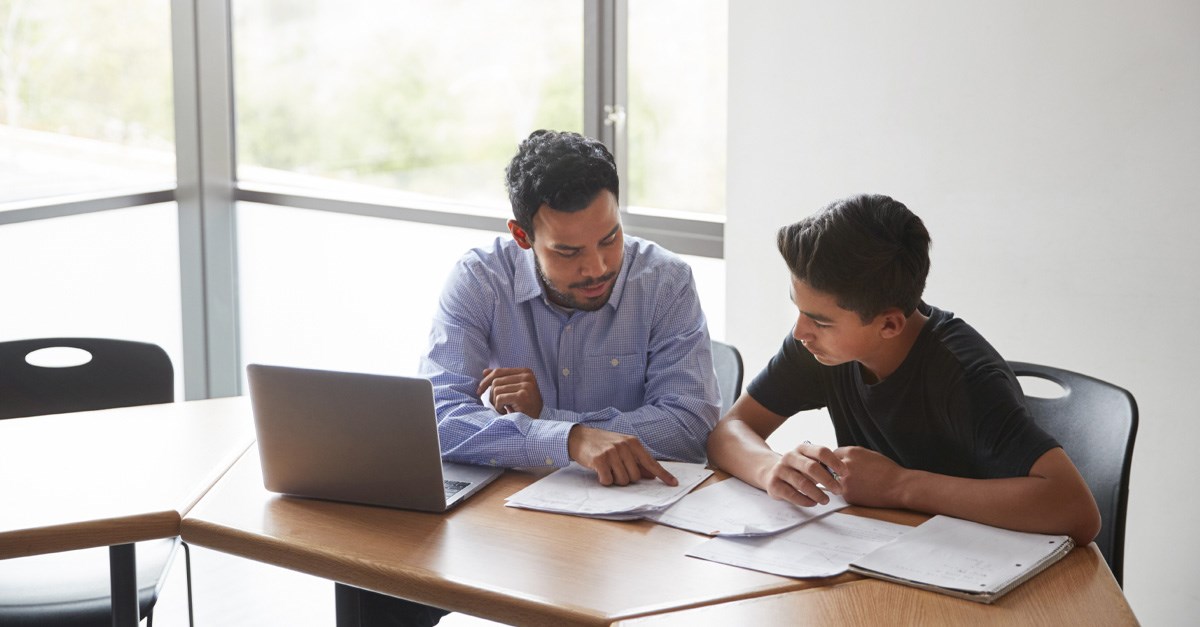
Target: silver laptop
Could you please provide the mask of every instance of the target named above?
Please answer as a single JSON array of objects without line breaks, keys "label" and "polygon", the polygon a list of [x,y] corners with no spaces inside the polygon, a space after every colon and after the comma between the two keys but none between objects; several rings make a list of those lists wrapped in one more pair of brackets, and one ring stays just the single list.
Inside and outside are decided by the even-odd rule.
[{"label": "silver laptop", "polygon": [[501,474],[504,469],[442,462],[441,458],[431,382],[425,379],[251,364],[247,371],[265,488],[282,494],[441,513],[470,496]]}]

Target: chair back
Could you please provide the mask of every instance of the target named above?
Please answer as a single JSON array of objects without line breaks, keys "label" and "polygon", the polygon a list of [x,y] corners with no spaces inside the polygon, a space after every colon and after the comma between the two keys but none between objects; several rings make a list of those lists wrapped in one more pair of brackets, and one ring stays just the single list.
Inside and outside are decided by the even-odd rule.
[{"label": "chair back", "polygon": [[1137,405],[1133,396],[1123,388],[1088,376],[1057,368],[1021,362],[1008,362],[1017,377],[1030,377],[1048,380],[1062,387],[1066,393],[1053,399],[1026,394],[1027,406],[1038,426],[1057,439],[1074,463],[1087,483],[1097,503],[1102,519],[1101,530],[1095,541],[1109,565],[1118,583],[1123,585],[1123,554],[1131,462],[1138,421]]},{"label": "chair back", "polygon": [[[0,419],[171,402],[174,398],[174,371],[168,354],[156,345],[125,340],[90,338],[51,338],[0,342]],[[0,625],[36,625],[50,627],[113,625],[109,551],[100,548],[0,560]],[[139,616],[152,624],[153,607],[157,600],[179,541],[177,537],[136,543]],[[91,357],[86,363],[56,367],[38,366],[26,359],[33,352],[48,348],[82,349]]]},{"label": "chair back", "polygon": [[721,395],[721,416],[725,415],[740,395],[743,381],[743,363],[739,351],[731,345],[713,339],[712,344],[713,361],[718,385]]},{"label": "chair back", "polygon": [[[153,344],[123,340],[96,338],[49,338],[0,342],[0,419],[170,402],[174,401],[174,373],[170,358],[162,348]],[[60,367],[47,367],[30,364],[26,357],[43,348],[76,348],[90,354],[90,360],[79,365]]]}]

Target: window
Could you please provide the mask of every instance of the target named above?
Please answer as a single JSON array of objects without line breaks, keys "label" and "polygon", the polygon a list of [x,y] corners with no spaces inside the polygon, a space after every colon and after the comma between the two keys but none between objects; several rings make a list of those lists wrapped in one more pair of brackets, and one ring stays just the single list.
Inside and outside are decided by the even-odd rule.
[{"label": "window", "polygon": [[136,207],[0,226],[0,292],[5,306],[0,307],[0,340],[47,337],[112,337],[154,343],[168,352],[176,369],[177,398],[182,398],[182,351],[180,329],[179,256],[176,215],[172,204]]},{"label": "window", "polygon": [[[723,337],[724,88],[726,0],[466,0],[377,2],[369,0],[0,0],[0,253],[6,294],[34,304],[4,312],[5,337],[68,333],[117,335],[161,343],[184,374],[187,399],[238,393],[244,358],[276,361],[335,355],[331,346],[362,348],[363,354],[335,356],[339,366],[403,372],[424,345],[428,316],[449,264],[468,248],[502,235],[509,212],[502,174],[519,141],[536,128],[575,130],[600,137],[614,149],[621,170],[626,230],[684,254],[695,270],[714,336]],[[380,320],[336,332],[352,334],[330,345],[318,326],[345,326],[378,312]],[[70,306],[78,298],[101,299],[108,293],[120,295],[89,310]],[[10,270],[48,256],[54,258],[35,274]],[[419,324],[393,324],[393,314],[423,312]],[[313,302],[332,299],[346,305],[330,313],[313,310]],[[395,280],[397,291],[371,292],[367,286]],[[335,281],[330,269],[364,284]],[[403,300],[405,286],[421,297]],[[130,313],[114,309],[127,300]]]},{"label": "window", "polygon": [[414,207],[445,200],[494,210],[496,215],[508,215],[502,172],[518,141],[539,127],[582,131],[583,83],[583,3],[557,0],[443,1],[308,0],[304,2],[254,1],[235,2],[234,42],[238,170],[240,180],[319,188],[331,192],[372,193],[371,186],[406,192],[389,200]]},{"label": "window", "polygon": [[[390,374],[415,375],[420,357],[424,353],[441,289],[455,262],[472,247],[488,246],[499,233],[403,221],[240,202],[238,208],[241,302],[242,355],[244,363],[265,363]],[[694,268],[699,292],[713,338],[724,338],[724,265],[720,259],[684,257]]]},{"label": "window", "polygon": [[[377,198],[381,203],[508,215],[501,174],[517,143],[535,128],[583,131],[606,139],[621,162],[625,204],[632,212],[682,217],[688,212],[718,217],[724,214],[727,1],[723,0],[665,0],[650,2],[569,2],[561,0],[453,1],[431,3],[415,0],[381,3],[369,0],[235,1],[233,18],[238,178],[250,187],[266,184],[315,193]],[[583,119],[586,97],[597,97],[605,121]],[[595,70],[585,69],[585,47],[602,48]],[[607,17],[585,20],[584,7]],[[629,71],[607,72],[598,68],[623,66]],[[628,9],[605,12],[607,4]]]},{"label": "window", "polygon": [[173,187],[174,161],[169,4],[159,1],[89,2],[0,0],[0,203],[48,197],[111,191],[132,187]]},{"label": "window", "polygon": [[485,231],[240,202],[238,207],[241,302],[242,353],[245,363],[264,363],[391,374],[415,375],[420,355],[424,352],[441,288],[454,262],[471,248],[488,244],[498,234]]},{"label": "window", "polygon": [[727,3],[723,0],[658,0],[651,2],[628,2],[628,113],[625,124],[628,137],[628,204],[636,211],[696,212],[724,216],[725,206]]},{"label": "window", "polygon": [[85,336],[115,337],[156,343],[169,353],[175,366],[177,387],[182,389],[182,364],[178,224],[170,190],[176,185],[169,4],[155,0],[91,2],[0,0],[0,292],[5,306],[0,307],[0,339]]}]

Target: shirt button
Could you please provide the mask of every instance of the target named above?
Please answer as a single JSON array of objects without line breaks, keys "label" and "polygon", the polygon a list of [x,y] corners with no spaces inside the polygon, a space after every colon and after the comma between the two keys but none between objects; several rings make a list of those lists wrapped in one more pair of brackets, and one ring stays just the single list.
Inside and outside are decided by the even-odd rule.
[{"label": "shirt button", "polygon": [[492,459],[491,458],[490,463],[492,466],[496,466],[497,465],[497,461],[496,459]]},{"label": "shirt button", "polygon": [[554,465],[554,462],[552,458],[548,457],[545,460],[546,465],[550,466]]},{"label": "shirt button", "polygon": [[616,366],[618,366],[620,362],[619,361],[617,358],[613,358],[611,361],[611,365],[615,367]]},{"label": "shirt button", "polygon": [[569,376],[570,375],[570,371],[569,368],[563,368],[562,370],[562,374],[565,376]]}]

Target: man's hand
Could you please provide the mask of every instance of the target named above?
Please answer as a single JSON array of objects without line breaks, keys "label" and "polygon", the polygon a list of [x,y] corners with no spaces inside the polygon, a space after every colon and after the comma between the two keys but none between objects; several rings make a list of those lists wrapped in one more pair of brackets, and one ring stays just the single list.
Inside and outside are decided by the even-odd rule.
[{"label": "man's hand", "polygon": [[853,474],[852,478],[843,477],[843,495],[850,504],[874,507],[903,507],[899,493],[899,485],[905,475],[906,470],[888,457],[870,449],[854,446],[836,448],[834,453]]},{"label": "man's hand", "polygon": [[821,484],[835,494],[843,494],[843,484],[852,470],[831,450],[825,447],[806,442],[781,456],[777,462],[766,470],[760,482],[770,496],[804,507],[828,503],[828,496],[816,483]]},{"label": "man's hand", "polygon": [[568,438],[568,453],[571,459],[586,467],[596,470],[601,485],[626,485],[641,479],[658,478],[668,485],[678,485],[677,479],[652,458],[640,441],[635,436],[577,425],[571,428]]},{"label": "man's hand", "polygon": [[500,414],[515,413],[523,413],[533,418],[539,418],[543,408],[543,402],[533,370],[526,368],[491,368],[483,370],[483,378],[477,388],[477,395],[482,395],[485,390],[491,388],[488,401]]}]

